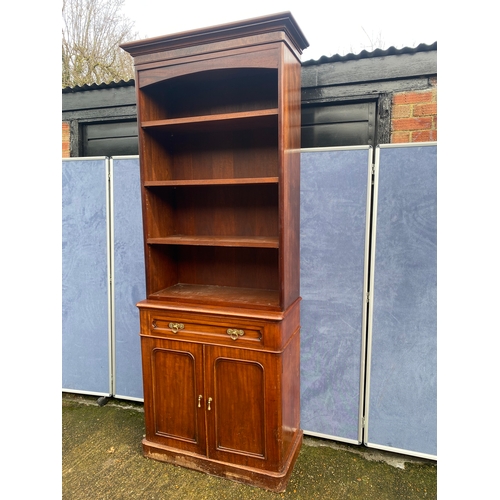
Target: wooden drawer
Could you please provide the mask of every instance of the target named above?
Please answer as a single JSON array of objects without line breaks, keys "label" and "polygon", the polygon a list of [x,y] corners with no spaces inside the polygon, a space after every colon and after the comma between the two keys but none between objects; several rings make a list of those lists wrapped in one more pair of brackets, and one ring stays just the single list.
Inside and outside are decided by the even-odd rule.
[{"label": "wooden drawer", "polygon": [[141,323],[141,335],[164,337],[171,339],[239,346],[262,348],[267,346],[272,348],[273,332],[273,325],[261,322],[244,319],[209,316],[205,315],[201,317],[173,311],[168,313],[154,310],[140,311],[144,319]]}]

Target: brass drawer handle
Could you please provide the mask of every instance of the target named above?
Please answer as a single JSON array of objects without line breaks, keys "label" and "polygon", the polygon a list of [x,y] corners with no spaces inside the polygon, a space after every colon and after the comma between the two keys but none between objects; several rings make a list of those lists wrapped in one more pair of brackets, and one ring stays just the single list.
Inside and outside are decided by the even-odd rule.
[{"label": "brass drawer handle", "polygon": [[171,323],[173,322],[169,323],[169,327],[175,335],[179,330],[185,329],[184,328],[184,324],[180,323]]},{"label": "brass drawer handle", "polygon": [[233,329],[229,328],[228,330],[227,328],[227,333],[231,338],[233,340],[237,340],[239,337],[244,335],[244,330],[238,329]]}]

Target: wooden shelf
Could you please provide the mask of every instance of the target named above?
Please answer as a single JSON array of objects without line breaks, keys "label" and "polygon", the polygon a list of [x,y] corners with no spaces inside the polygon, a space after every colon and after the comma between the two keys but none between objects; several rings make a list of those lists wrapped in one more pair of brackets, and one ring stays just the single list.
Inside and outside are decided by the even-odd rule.
[{"label": "wooden shelf", "polygon": [[278,237],[255,237],[243,236],[239,237],[215,236],[197,236],[175,235],[171,236],[154,238],[147,238],[147,244],[152,245],[180,245],[203,246],[243,247],[260,248],[279,248],[279,242]]},{"label": "wooden shelf", "polygon": [[251,111],[238,112],[177,118],[145,121],[141,123],[141,127],[145,130],[166,130],[164,131],[177,130],[196,131],[208,129],[212,130],[217,129],[232,129],[246,127],[271,126],[277,123],[278,111],[276,108]]},{"label": "wooden shelf", "polygon": [[254,308],[275,309],[279,309],[279,292],[276,290],[270,290],[208,285],[177,284],[149,295],[149,298],[156,300],[166,300],[178,302],[189,302],[207,304],[231,303],[237,306]]},{"label": "wooden shelf", "polygon": [[196,179],[174,180],[150,181],[144,181],[144,187],[165,187],[188,186],[205,186],[239,185],[262,184],[276,184],[280,181],[278,177],[256,177],[254,178],[244,178],[212,179]]}]

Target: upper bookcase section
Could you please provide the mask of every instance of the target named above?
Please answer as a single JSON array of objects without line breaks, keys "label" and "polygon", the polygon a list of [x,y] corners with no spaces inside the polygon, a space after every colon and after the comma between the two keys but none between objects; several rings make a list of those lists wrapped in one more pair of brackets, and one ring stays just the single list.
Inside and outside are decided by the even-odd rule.
[{"label": "upper bookcase section", "polygon": [[310,45],[290,12],[276,14],[195,30],[187,31],[169,35],[130,42],[121,45],[121,48],[132,55],[136,69],[145,69],[149,66],[153,67],[161,62],[179,58],[194,57],[220,51],[263,45],[280,41],[286,43],[299,60],[303,50]]}]

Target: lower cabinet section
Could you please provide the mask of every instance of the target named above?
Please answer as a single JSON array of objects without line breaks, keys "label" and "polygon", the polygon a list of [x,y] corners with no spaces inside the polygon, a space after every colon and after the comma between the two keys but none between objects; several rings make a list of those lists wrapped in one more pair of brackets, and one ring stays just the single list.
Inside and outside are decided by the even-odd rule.
[{"label": "lower cabinet section", "polygon": [[295,330],[281,351],[267,351],[237,347],[237,338],[234,347],[187,340],[175,340],[142,334],[142,345],[146,434],[143,444],[144,454],[149,457],[189,467],[275,491],[284,491],[302,442],[302,432],[299,427],[300,419],[299,350],[300,346],[299,327]]}]

